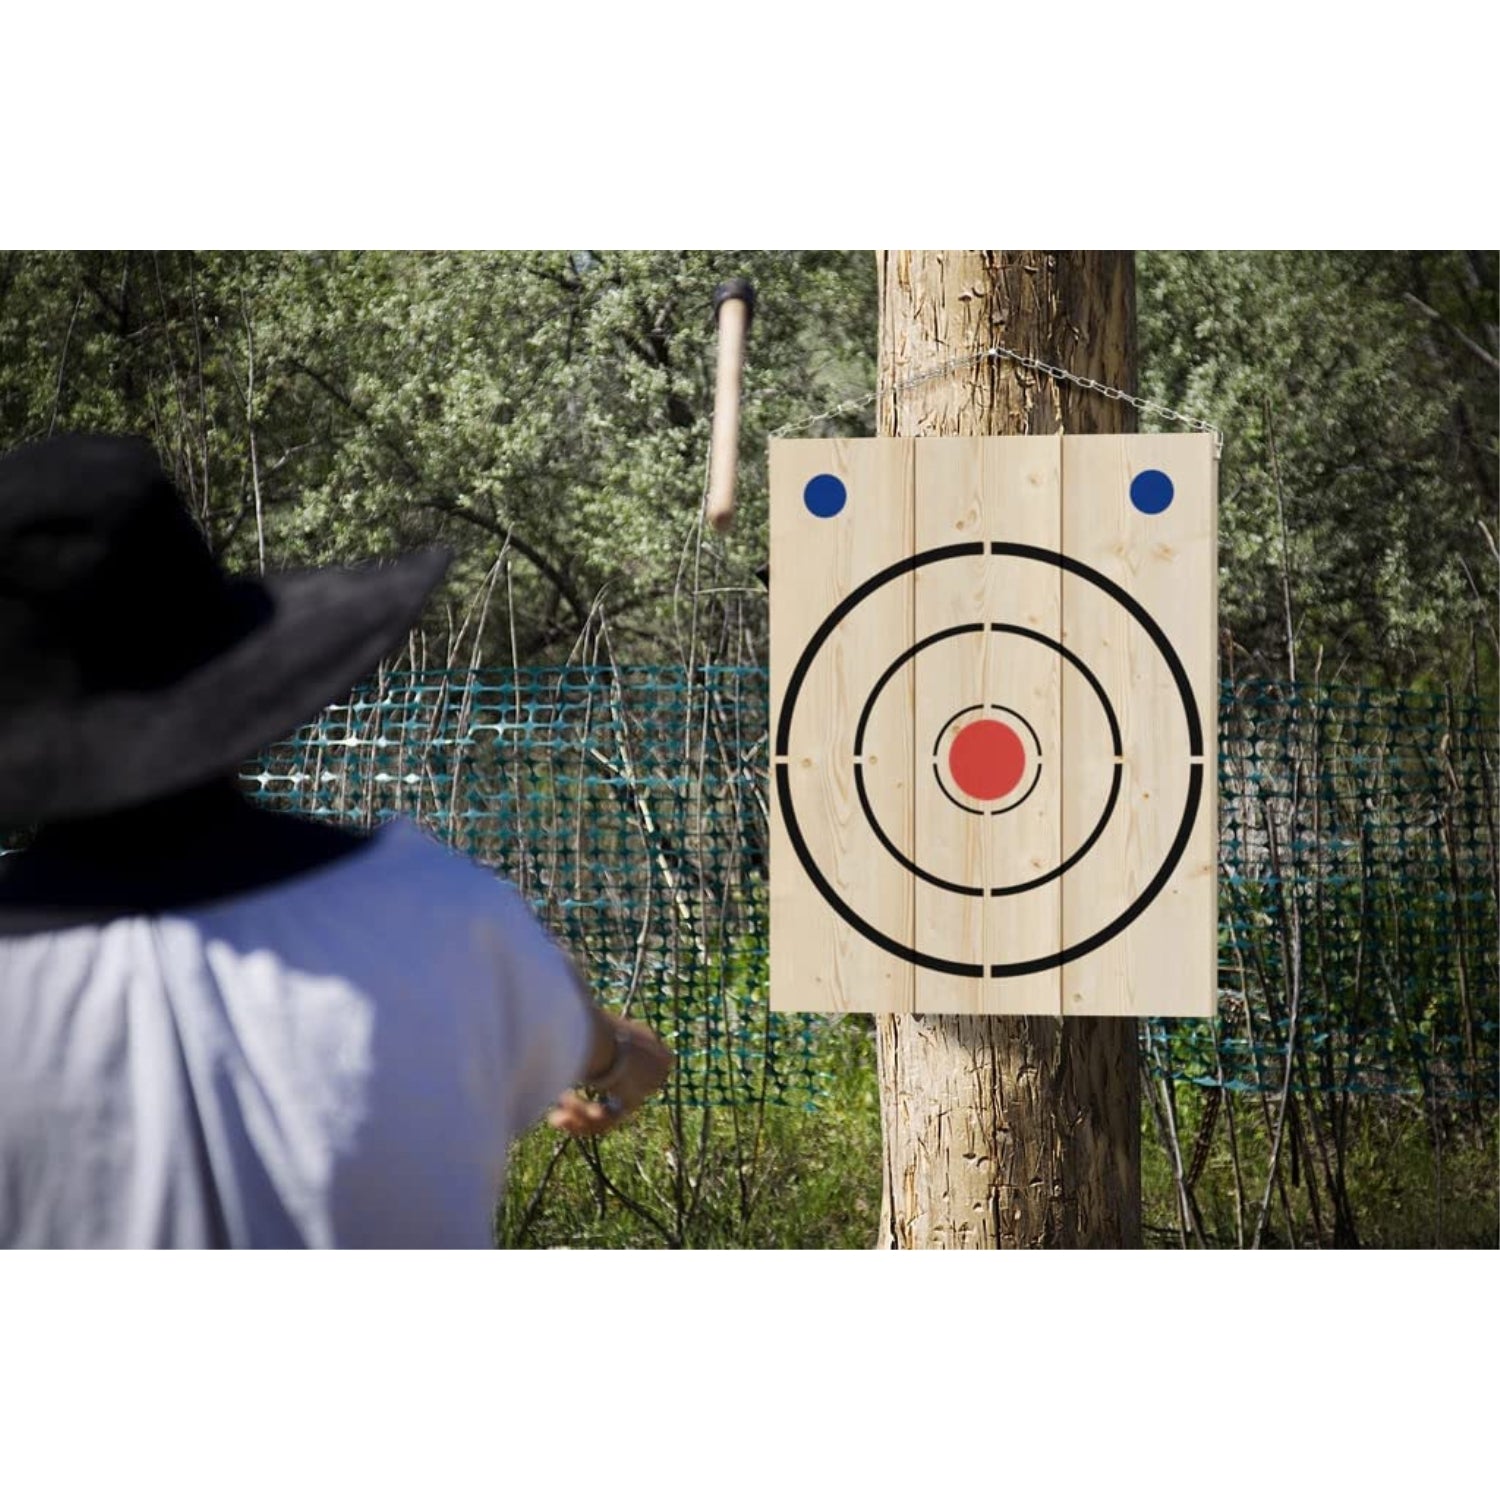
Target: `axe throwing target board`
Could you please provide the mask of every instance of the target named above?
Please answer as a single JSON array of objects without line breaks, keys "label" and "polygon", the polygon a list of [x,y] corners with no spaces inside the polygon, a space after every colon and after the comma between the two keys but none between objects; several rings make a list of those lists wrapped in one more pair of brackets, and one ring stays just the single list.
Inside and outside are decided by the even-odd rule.
[{"label": "axe throwing target board", "polygon": [[1212,435],[785,440],[771,443],[771,999],[774,1010],[1127,1016],[1213,1014],[1217,989],[1216,624],[1216,460]]}]

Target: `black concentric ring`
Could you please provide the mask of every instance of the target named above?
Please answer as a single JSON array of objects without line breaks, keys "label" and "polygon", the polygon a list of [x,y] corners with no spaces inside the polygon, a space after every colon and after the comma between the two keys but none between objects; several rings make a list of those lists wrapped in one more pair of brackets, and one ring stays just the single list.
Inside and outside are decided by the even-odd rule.
[{"label": "black concentric ring", "polygon": [[980,703],[967,706],[954,713],[939,730],[933,745],[934,777],[939,790],[949,802],[959,810],[973,816],[997,816],[1015,810],[1027,801],[1038,784],[1042,767],[1041,744],[1034,728],[1027,719],[1016,710],[997,704],[988,705],[990,710],[1009,715],[1024,726],[1031,738],[1035,753],[1035,767],[1030,784],[1021,796],[1003,808],[981,809],[968,807],[957,799],[944,783],[937,766],[938,750],[944,736],[953,723],[965,714],[984,710],[986,705]]},{"label": "black concentric ring", "polygon": [[1115,761],[1110,790],[1101,816],[1077,850],[1051,870],[1029,880],[1011,885],[990,888],[961,885],[925,871],[895,846],[879,822],[869,800],[860,763],[864,736],[876,699],[903,665],[928,646],[958,635],[985,630],[985,625],[976,622],[951,626],[927,636],[897,657],[881,676],[867,698],[857,724],[853,752],[856,790],[866,816],[881,845],[904,867],[928,883],[957,894],[1002,896],[1019,894],[1052,882],[1079,862],[1103,834],[1117,802],[1121,784],[1123,745],[1118,719],[1104,689],[1093,672],[1068,647],[1027,627],[992,624],[987,627],[999,634],[1018,635],[1037,642],[1057,652],[1083,675],[1097,696],[1108,721]]},{"label": "black concentric ring", "polygon": [[987,706],[989,710],[1010,715],[1024,726],[1031,737],[1037,757],[1041,756],[1041,744],[1034,728],[1026,718],[1017,711],[1005,705],[997,704],[986,705],[981,702],[964,707],[956,712],[941,726],[935,739],[932,753],[935,758],[938,753],[938,749],[944,735],[954,722],[965,714],[977,711],[983,712]]},{"label": "black concentric ring", "polygon": [[[875,945],[901,959],[932,970],[962,976],[1016,977],[1059,967],[1101,947],[1130,925],[1154,900],[1170,878],[1190,838],[1202,798],[1204,733],[1193,691],[1184,666],[1159,623],[1127,591],[1097,571],[1065,555],[1025,544],[972,542],[931,549],[900,560],[872,575],[829,613],[809,639],[788,680],[776,726],[776,796],[794,852],[815,888],[841,917]],[[982,555],[986,552],[1053,565],[1097,587],[1125,609],[1146,632],[1171,671],[1183,708],[1192,762],[1184,808],[1172,845],[1145,889],[1116,919],[1088,937],[1055,953],[1016,963],[974,964],[924,953],[882,932],[852,908],[836,893],[810,852],[796,815],[787,764],[793,721],[801,690],[814,661],[831,635],[856,607],[878,590],[915,569],[962,556]],[[904,659],[939,636],[985,627],[975,624],[941,632],[903,653]],[[868,803],[857,763],[856,782],[868,817]],[[1121,767],[1118,761],[1109,812],[1117,799]],[[894,673],[889,667],[875,691]],[[1024,627],[1005,627],[1022,634]],[[984,894],[969,887],[968,894]]]}]

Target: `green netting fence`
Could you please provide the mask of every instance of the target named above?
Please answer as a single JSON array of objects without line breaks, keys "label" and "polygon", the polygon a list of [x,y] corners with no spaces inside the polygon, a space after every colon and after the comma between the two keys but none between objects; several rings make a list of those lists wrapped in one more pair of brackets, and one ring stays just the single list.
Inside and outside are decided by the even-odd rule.
[{"label": "green netting fence", "polygon": [[[605,1001],[638,1014],[669,1035],[679,1055],[678,1084],[691,1104],[761,1098],[807,1106],[819,1097],[818,1019],[769,1012],[766,865],[768,813],[767,678],[763,668],[711,667],[576,667],[392,674],[370,683],[268,754],[249,776],[256,795],[308,814],[370,823],[399,812],[416,818],[444,840],[512,880],[580,956]],[[1220,706],[1221,877],[1220,1012],[1217,1022],[1151,1021],[1142,1030],[1150,1066],[1178,1081],[1219,1090],[1413,1094],[1437,1101],[1494,1099],[1497,1061],[1496,721],[1476,703],[1459,697],[1257,682],[1225,685]]]},{"label": "green netting fence", "polygon": [[1225,685],[1220,701],[1220,1016],[1216,1025],[1153,1022],[1146,1033],[1152,1056],[1176,1078],[1204,1086],[1254,1092],[1280,1091],[1289,1068],[1295,1090],[1328,1094],[1413,1094],[1436,1102],[1495,1098],[1497,1089],[1497,893],[1500,877],[1496,832],[1496,718],[1471,697],[1250,681]]}]

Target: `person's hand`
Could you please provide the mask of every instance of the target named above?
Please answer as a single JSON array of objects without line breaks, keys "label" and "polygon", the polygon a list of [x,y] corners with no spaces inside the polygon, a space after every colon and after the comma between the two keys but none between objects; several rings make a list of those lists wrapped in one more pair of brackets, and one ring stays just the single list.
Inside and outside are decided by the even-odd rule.
[{"label": "person's hand", "polygon": [[609,1132],[631,1115],[666,1082],[674,1060],[671,1051],[647,1026],[597,1010],[595,1056],[601,1060],[591,1076],[582,1081],[582,1087],[603,1097],[591,1100],[576,1089],[565,1091],[548,1117],[548,1124],[575,1137],[591,1137]]}]

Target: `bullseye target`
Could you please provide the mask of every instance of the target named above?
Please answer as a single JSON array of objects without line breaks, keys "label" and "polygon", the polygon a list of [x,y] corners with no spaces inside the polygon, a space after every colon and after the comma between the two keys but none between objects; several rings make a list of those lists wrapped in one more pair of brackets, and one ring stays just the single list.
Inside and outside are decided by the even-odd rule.
[{"label": "bullseye target", "polygon": [[1041,773],[1041,746],[1035,731],[1024,717],[998,704],[974,704],[955,713],[943,727],[933,745],[933,770],[939,786],[954,805],[976,815],[995,815],[1023,804],[1035,789]]},{"label": "bullseye target", "polygon": [[779,443],[772,446],[773,708],[772,1003],[775,1008],[1066,1014],[1202,1014],[1212,1009],[1216,960],[1211,711],[1216,698],[1213,631],[1214,483],[1212,449],[1195,439],[938,439]]}]

